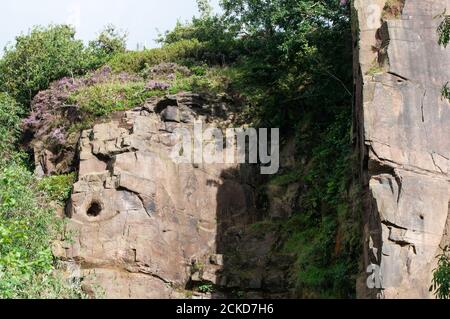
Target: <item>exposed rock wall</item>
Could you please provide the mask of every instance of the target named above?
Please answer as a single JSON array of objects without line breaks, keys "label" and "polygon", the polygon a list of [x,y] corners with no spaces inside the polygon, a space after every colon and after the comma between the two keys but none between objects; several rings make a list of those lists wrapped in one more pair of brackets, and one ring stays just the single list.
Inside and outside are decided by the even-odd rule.
[{"label": "exposed rock wall", "polygon": [[[83,131],[79,145],[79,177],[67,208],[69,241],[65,242],[59,254],[78,269],[77,277],[85,277],[84,287],[90,292],[97,284],[108,298],[185,298],[189,293],[184,290],[197,283],[227,286],[227,278],[220,276],[224,263],[224,256],[217,251],[219,232],[237,223],[244,225],[254,219],[254,192],[241,175],[241,169],[234,164],[177,164],[169,157],[177,141],[174,129],[181,126],[191,131],[194,119],[202,119],[206,124],[217,120],[223,125],[228,120],[221,115],[232,114],[226,101],[221,97],[210,98],[195,94],[182,94],[149,101],[144,106],[125,112],[116,114],[113,121],[97,125],[91,130]],[[198,297],[212,297],[207,294]]]},{"label": "exposed rock wall", "polygon": [[352,3],[355,46],[355,138],[361,161],[361,180],[366,191],[365,210],[364,267],[374,274],[362,276],[358,286],[359,297],[398,298],[433,298],[429,289],[436,256],[439,251],[439,245],[448,240],[449,194],[450,125],[450,103],[441,97],[441,88],[450,78],[450,51],[439,46],[436,32],[439,20],[434,17],[450,7],[450,0],[400,0],[396,1],[374,0],[356,0]]}]

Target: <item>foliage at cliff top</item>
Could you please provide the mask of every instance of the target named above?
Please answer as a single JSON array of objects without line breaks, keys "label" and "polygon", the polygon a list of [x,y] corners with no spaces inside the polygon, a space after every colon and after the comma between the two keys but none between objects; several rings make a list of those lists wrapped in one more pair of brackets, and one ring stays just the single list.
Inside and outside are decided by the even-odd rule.
[{"label": "foliage at cliff top", "polygon": [[28,34],[18,36],[13,46],[5,48],[4,56],[0,61],[0,91],[7,92],[20,103],[27,107],[29,103],[37,92],[48,87],[51,82],[66,76],[75,76],[84,74],[89,70],[95,69],[104,63],[114,54],[125,51],[124,38],[114,31],[114,28],[110,27],[100,34],[99,38],[85,47],[82,41],[75,39],[75,30],[71,27],[64,25],[52,25],[48,27],[36,27]]},{"label": "foliage at cliff top", "polygon": [[174,63],[161,63],[147,68],[137,74],[131,74],[124,72],[114,72],[111,67],[105,66],[82,77],[66,77],[52,83],[48,89],[39,92],[33,99],[31,103],[31,111],[22,122],[25,133],[43,142],[48,149],[56,153],[63,153],[65,149],[74,148],[77,142],[77,136],[81,130],[90,128],[95,123],[106,120],[112,112],[127,110],[144,104],[148,99],[167,94],[175,94],[182,91],[193,91],[215,93],[223,92],[228,82],[219,75],[215,73],[213,69],[197,67],[191,69]]}]

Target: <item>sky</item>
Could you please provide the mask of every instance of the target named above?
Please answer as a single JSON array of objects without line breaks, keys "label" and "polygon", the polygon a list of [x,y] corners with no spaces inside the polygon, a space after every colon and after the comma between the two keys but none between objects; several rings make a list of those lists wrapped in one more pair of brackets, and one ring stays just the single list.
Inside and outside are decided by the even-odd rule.
[{"label": "sky", "polygon": [[[77,37],[86,41],[92,40],[107,24],[112,24],[120,29],[128,32],[128,49],[136,49],[138,44],[149,48],[158,46],[155,40],[160,33],[172,29],[178,20],[183,22],[191,19],[194,15],[198,15],[196,0],[37,0],[7,0],[2,2],[0,13],[0,50],[8,44],[13,43],[16,36],[22,33],[27,33],[34,25],[42,25],[66,23],[75,26],[77,31]],[[219,0],[210,0],[216,13],[219,9]]]}]

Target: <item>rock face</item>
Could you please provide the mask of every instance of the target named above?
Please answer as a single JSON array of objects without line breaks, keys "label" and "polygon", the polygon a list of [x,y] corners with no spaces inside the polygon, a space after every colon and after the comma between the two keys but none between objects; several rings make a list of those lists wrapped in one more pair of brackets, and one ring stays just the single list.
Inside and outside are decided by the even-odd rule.
[{"label": "rock face", "polygon": [[441,97],[441,89],[450,78],[450,51],[439,46],[436,31],[440,20],[433,17],[450,8],[450,1],[438,0],[413,1],[355,0],[353,4],[355,45],[355,77],[356,83],[355,112],[356,142],[361,158],[361,179],[366,191],[365,206],[365,237],[364,264],[368,271],[358,284],[359,297],[398,298],[433,298],[429,288],[439,246],[448,243],[449,213],[450,103]]},{"label": "rock face", "polygon": [[91,130],[83,131],[79,145],[79,176],[66,212],[69,218],[68,231],[72,240],[64,242],[62,258],[78,266],[87,291],[93,291],[97,284],[108,298],[183,298],[186,287],[201,283],[227,285],[226,278],[221,278],[220,274],[225,258],[217,250],[217,238],[221,238],[219,231],[223,230],[225,225],[239,221],[243,223],[252,218],[254,207],[253,189],[240,177],[240,168],[233,164],[177,164],[170,157],[177,140],[174,130],[181,127],[192,130],[194,118],[210,123],[217,119],[224,123],[223,116],[228,106],[222,98],[208,99],[199,95],[186,93],[151,100],[143,106],[114,116],[115,120],[97,125]]}]

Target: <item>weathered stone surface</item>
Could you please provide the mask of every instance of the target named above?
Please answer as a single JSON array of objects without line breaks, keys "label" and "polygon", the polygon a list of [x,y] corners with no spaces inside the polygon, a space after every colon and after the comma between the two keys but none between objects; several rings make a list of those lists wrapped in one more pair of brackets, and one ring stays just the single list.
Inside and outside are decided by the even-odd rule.
[{"label": "weathered stone surface", "polygon": [[[85,290],[92,293],[93,296],[101,296],[104,292],[107,297],[115,299],[167,299],[172,297],[172,290],[170,286],[157,278],[143,274],[136,273],[132,273],[118,269],[113,269],[100,268],[96,269],[84,271],[87,279],[84,283]],[[101,282],[101,288],[96,290],[95,285]]]},{"label": "weathered stone surface", "polygon": [[174,106],[168,106],[161,114],[162,119],[167,122],[180,122],[180,113],[178,107]]},{"label": "weathered stone surface", "polygon": [[450,105],[441,95],[441,89],[450,77],[450,51],[438,46],[436,30],[439,20],[434,17],[450,7],[450,1],[434,0],[415,1],[405,0],[401,16],[393,17],[385,12],[385,0],[355,0],[354,4],[355,14],[355,44],[356,115],[355,122],[357,130],[356,140],[361,157],[361,178],[368,193],[365,203],[365,266],[375,270],[375,289],[369,289],[366,283],[367,273],[358,285],[359,297],[398,298],[429,298],[433,295],[428,291],[437,253],[447,226],[449,197],[450,121]]},{"label": "weathered stone surface", "polygon": [[[233,164],[214,164],[206,165],[178,164],[170,158],[176,139],[174,127],[168,128],[167,124],[177,125],[192,130],[192,123],[165,123],[161,120],[161,112],[165,112],[166,120],[172,111],[178,117],[180,111],[207,120],[206,110],[200,115],[189,108],[205,102],[197,95],[183,94],[152,102],[154,106],[148,105],[124,113],[121,119],[98,125],[82,134],[79,144],[79,179],[75,185],[66,213],[70,219],[67,227],[69,232],[74,235],[73,243],[64,243],[65,248],[57,250],[66,261],[75,261],[81,268],[81,276],[85,277],[84,285],[86,290],[94,293],[94,284],[99,285],[109,298],[179,298],[178,289],[185,289],[190,282],[206,282],[219,285],[223,282],[220,273],[224,265],[224,256],[217,252],[218,224],[231,220],[243,219],[252,212],[254,205],[253,189],[239,181],[239,168]],[[202,269],[196,271],[192,260],[201,261]],[[232,171],[237,174],[224,178],[226,171]],[[177,100],[184,105],[178,109]]]}]

